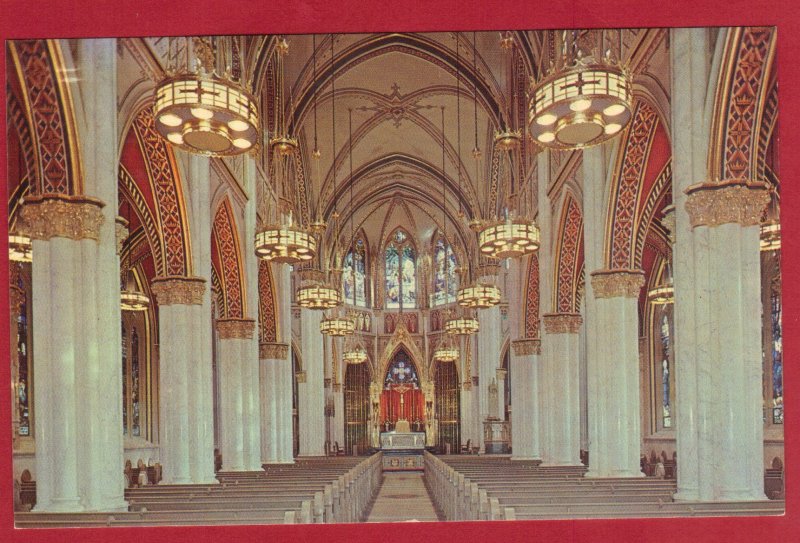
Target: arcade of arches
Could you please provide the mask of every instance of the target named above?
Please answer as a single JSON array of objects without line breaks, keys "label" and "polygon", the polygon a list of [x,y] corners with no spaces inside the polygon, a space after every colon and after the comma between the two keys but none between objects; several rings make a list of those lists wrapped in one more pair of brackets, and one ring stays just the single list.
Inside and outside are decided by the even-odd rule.
[{"label": "arcade of arches", "polygon": [[[495,143],[495,130],[526,125],[528,81],[539,76],[552,31],[513,32],[511,53],[501,47],[498,33],[369,34],[286,36],[290,50],[276,70],[278,36],[247,36],[240,43],[266,133],[279,131],[277,108],[299,145],[285,172],[264,144],[240,156],[216,158],[181,151],[157,134],[152,89],[164,77],[170,46],[164,38],[10,41],[7,51],[8,229],[32,238],[32,261],[9,263],[14,477],[36,482],[36,511],[113,511],[127,508],[125,462],[160,465],[162,484],[214,484],[216,470],[248,472],[306,457],[369,454],[381,448],[381,434],[401,430],[424,434],[425,448],[439,454],[473,453],[552,466],[588,466],[585,477],[641,477],[665,462],[679,501],[765,500],[764,471],[784,463],[780,248],[764,243],[763,226],[777,224],[780,197],[774,28],[709,29],[637,29],[618,32],[620,56],[633,72],[632,119],[626,128],[605,144],[574,150],[547,150],[525,135],[513,158]],[[253,240],[269,198],[282,199],[299,222],[339,222],[319,235],[320,259],[294,266],[257,259]],[[343,362],[346,340],[320,334],[323,312],[296,306],[294,292],[315,275],[310,266],[342,269],[340,291],[368,360],[358,365]],[[524,200],[542,235],[538,252],[494,262],[479,257],[471,220],[490,218],[515,198]],[[474,311],[481,328],[473,335],[455,336],[456,361],[435,361],[433,353],[446,337],[444,326],[468,277],[499,286],[501,304]],[[146,311],[120,311],[120,278],[151,300]],[[674,283],[674,303],[657,303],[648,292]]]}]

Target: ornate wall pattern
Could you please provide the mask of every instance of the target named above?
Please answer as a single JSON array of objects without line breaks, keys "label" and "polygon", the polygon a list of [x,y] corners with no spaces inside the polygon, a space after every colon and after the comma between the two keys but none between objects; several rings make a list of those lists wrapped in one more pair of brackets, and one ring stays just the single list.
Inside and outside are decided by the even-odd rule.
[{"label": "ornate wall pattern", "polygon": [[212,234],[215,238],[222,268],[222,284],[224,295],[224,303],[221,314],[222,318],[233,319],[244,319],[246,307],[244,297],[243,272],[241,262],[241,248],[230,202],[226,196],[216,211],[212,227]]},{"label": "ornate wall pattern", "polygon": [[[27,182],[30,187],[40,187],[40,173],[36,165],[36,159],[35,146],[33,142],[24,110],[18,99],[14,93],[9,90],[7,92],[7,109],[8,123],[9,127],[14,127],[18,137],[26,171],[21,174],[21,180],[27,177]],[[9,184],[16,182],[18,180],[8,179]]]},{"label": "ornate wall pattern", "polygon": [[133,124],[137,140],[144,156],[149,178],[157,206],[156,212],[162,233],[164,264],[158,273],[169,276],[190,276],[191,266],[188,248],[189,244],[180,180],[172,151],[156,131],[151,107],[144,107],[137,116]]},{"label": "ornate wall pattern", "polygon": [[560,226],[560,233],[556,255],[556,296],[555,301],[557,313],[577,313],[579,309],[577,305],[577,284],[578,274],[581,267],[580,256],[582,252],[583,236],[583,222],[582,213],[577,200],[569,193],[564,202]]},{"label": "ornate wall pattern", "polygon": [[125,198],[136,210],[136,214],[142,224],[154,259],[155,267],[159,274],[163,275],[164,268],[162,246],[157,228],[152,214],[152,210],[150,210],[134,180],[123,165],[120,164],[118,172],[118,183],[120,196]]},{"label": "ornate wall pattern", "polygon": [[749,178],[756,181],[756,154],[765,89],[774,50],[774,30],[769,27],[745,27],[741,32],[739,39],[735,62],[729,81],[725,81],[727,96],[722,111],[725,125],[722,133],[724,144],[722,161],[719,166],[720,178],[724,180]]},{"label": "ornate wall pattern", "polygon": [[525,317],[525,332],[524,337],[527,339],[535,339],[540,337],[539,301],[540,297],[539,268],[538,250],[530,256],[529,261],[524,313]]},{"label": "ornate wall pattern", "polygon": [[274,282],[272,276],[271,265],[263,260],[259,260],[258,279],[259,301],[259,339],[260,343],[277,341],[277,328],[276,323]]},{"label": "ornate wall pattern", "polygon": [[646,238],[652,221],[658,211],[672,201],[671,194],[672,179],[671,160],[664,168],[659,175],[651,189],[637,222],[639,226],[636,233],[636,239],[634,265],[635,268],[642,268],[642,257]]},{"label": "ornate wall pattern", "polygon": [[21,72],[20,82],[24,96],[24,100],[34,134],[36,152],[38,156],[38,170],[35,176],[36,182],[31,187],[31,193],[68,195],[80,193],[79,173],[75,171],[76,167],[71,161],[71,148],[74,144],[70,137],[69,123],[74,122],[68,110],[59,86],[57,74],[50,43],[46,40],[25,40],[12,42],[10,49],[18,64],[18,68]]},{"label": "ornate wall pattern", "polygon": [[647,103],[640,101],[636,107],[632,122],[625,135],[624,150],[617,170],[619,174],[615,176],[609,216],[611,217],[609,262],[608,269],[627,269],[633,267],[636,220],[636,213],[650,149],[658,123],[657,112]]}]

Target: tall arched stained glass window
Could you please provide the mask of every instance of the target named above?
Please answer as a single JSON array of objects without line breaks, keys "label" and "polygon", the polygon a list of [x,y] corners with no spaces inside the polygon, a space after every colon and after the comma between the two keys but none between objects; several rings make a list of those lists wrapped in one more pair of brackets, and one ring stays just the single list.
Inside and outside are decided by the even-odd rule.
[{"label": "tall arched stained glass window", "polygon": [[415,308],[417,296],[416,289],[416,250],[410,237],[403,229],[398,229],[391,236],[385,252],[386,308],[391,309]]},{"label": "tall arched stained glass window", "polygon": [[781,306],[780,287],[780,281],[773,281],[770,297],[770,314],[772,338],[771,339],[772,361],[772,419],[773,424],[783,424],[783,379],[782,346]]},{"label": "tall arched stained glass window", "polygon": [[355,305],[361,307],[367,307],[367,255],[366,246],[363,238],[359,237],[355,242],[354,246],[355,254],[355,268],[354,265],[353,250],[349,250],[345,257],[343,265],[342,283],[344,302],[352,304],[355,289]]},{"label": "tall arched stained glass window", "polygon": [[122,347],[121,345],[122,355],[122,412],[123,434],[128,434],[128,398],[129,394],[128,379],[128,349],[129,341],[125,324],[123,320],[121,327]]},{"label": "tall arched stained glass window", "polygon": [[140,437],[141,433],[140,376],[139,338],[136,328],[134,326],[131,336],[131,392],[130,396],[131,400],[131,435]]},{"label": "tall arched stained glass window", "polygon": [[661,382],[660,400],[662,423],[663,428],[671,428],[672,424],[671,387],[671,372],[670,355],[671,351],[670,324],[667,311],[663,310],[660,326],[661,356],[660,366]]},{"label": "tall arched stained glass window", "polygon": [[456,293],[458,289],[458,281],[455,270],[457,265],[454,253],[451,246],[447,244],[443,236],[439,236],[434,246],[434,279],[433,298],[432,305],[438,305],[455,302],[456,297]]},{"label": "tall arched stained glass window", "polygon": [[[28,341],[29,335],[27,309],[28,305],[25,298],[20,306],[17,316],[17,344],[18,370],[16,392],[17,415],[19,421],[18,432],[19,436],[31,436],[30,416],[31,398],[31,386],[29,356]],[[22,292],[26,292],[24,283],[21,276],[18,279],[17,286]]]}]

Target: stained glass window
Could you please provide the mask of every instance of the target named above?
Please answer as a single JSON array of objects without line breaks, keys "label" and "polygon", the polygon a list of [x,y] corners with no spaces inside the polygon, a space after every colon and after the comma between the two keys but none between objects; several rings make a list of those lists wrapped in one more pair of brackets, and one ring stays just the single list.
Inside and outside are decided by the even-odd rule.
[{"label": "stained glass window", "polygon": [[395,356],[385,375],[384,382],[384,388],[388,388],[392,385],[406,384],[411,385],[416,389],[419,385],[419,381],[415,367],[413,363],[405,352],[401,350]]},{"label": "stained glass window", "polygon": [[124,317],[122,325],[122,411],[123,434],[138,437],[146,437],[146,425],[147,417],[145,400],[147,387],[145,376],[147,369],[147,357],[142,351],[142,343],[137,326],[142,324],[142,317],[138,314],[133,318]]},{"label": "stained glass window", "polygon": [[140,371],[139,348],[139,337],[136,329],[134,326],[131,336],[131,391],[130,395],[131,399],[131,432],[133,436],[141,436],[140,413]]},{"label": "stained glass window", "polygon": [[772,356],[772,400],[773,424],[783,424],[783,388],[782,339],[781,310],[780,285],[779,281],[774,281],[772,290],[770,294],[770,310],[772,338],[771,344]]},{"label": "stained glass window", "polygon": [[457,265],[454,252],[449,244],[446,244],[444,238],[440,236],[437,240],[434,249],[434,289],[432,305],[439,305],[447,303],[451,303],[455,301],[458,288],[458,280],[456,276],[456,269]]},{"label": "stained glass window", "polygon": [[[20,306],[20,310],[17,316],[17,345],[18,367],[18,379],[16,392],[19,423],[19,427],[18,432],[20,436],[31,436],[30,413],[30,370],[28,352],[28,336],[27,303],[28,302],[24,301]],[[20,276],[17,286],[24,291],[24,284]]]},{"label": "stained glass window", "polygon": [[366,287],[367,267],[367,257],[365,244],[363,238],[358,238],[355,243],[355,268],[353,268],[353,250],[348,251],[343,264],[343,273],[342,277],[343,295],[345,303],[353,303],[354,289],[355,291],[355,306],[367,307]]},{"label": "stained glass window", "polygon": [[390,239],[385,252],[386,308],[393,309],[412,308],[416,307],[416,252],[409,236],[402,230],[397,230]]},{"label": "stained glass window", "polygon": [[667,312],[665,309],[662,314],[660,329],[661,351],[660,374],[661,372],[661,410],[662,424],[663,428],[672,428],[672,408],[670,399],[671,391],[671,374],[670,354],[671,350],[670,329],[670,324]]},{"label": "stained glass window", "polygon": [[123,434],[128,434],[128,368],[128,340],[126,327],[123,321],[121,330],[122,334],[122,400],[122,412]]}]

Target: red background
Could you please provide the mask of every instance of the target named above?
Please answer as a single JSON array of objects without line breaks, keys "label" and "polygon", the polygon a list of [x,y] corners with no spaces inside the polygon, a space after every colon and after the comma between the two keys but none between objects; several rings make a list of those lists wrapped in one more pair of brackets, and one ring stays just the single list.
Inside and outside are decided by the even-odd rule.
[{"label": "red background", "polygon": [[[293,0],[289,1],[201,0],[108,0],[35,2],[20,0],[0,0],[0,38],[15,38],[267,33],[350,32],[535,29],[540,28],[777,25],[781,118],[800,119],[800,99],[794,86],[800,83],[800,4],[794,0],[678,0],[651,2],[644,0],[505,1],[441,0],[434,2],[359,0]],[[17,530],[13,529],[10,412],[10,387],[0,386],[0,541],[150,541],[282,540],[291,541],[429,541],[456,540],[469,542],[500,541],[797,541],[800,537],[800,485],[797,478],[800,462],[800,389],[798,315],[800,245],[793,236],[800,232],[797,207],[800,194],[793,172],[800,172],[800,138],[792,129],[794,122],[781,122],[780,143],[783,242],[784,338],[786,395],[786,448],[787,516],[781,517],[694,519],[689,518],[626,520],[451,523],[388,525],[364,524],[338,525],[49,530]],[[0,352],[5,360],[0,365],[0,383],[9,383],[8,310],[0,311]],[[4,127],[0,135],[0,179],[6,183],[7,156]],[[8,308],[8,288],[0,288],[0,306]],[[5,126],[5,81],[0,104],[0,118]],[[1,220],[0,239],[5,246],[7,221]],[[0,279],[7,285],[7,261],[3,261]],[[5,53],[0,56],[0,73],[5,74]]]}]

